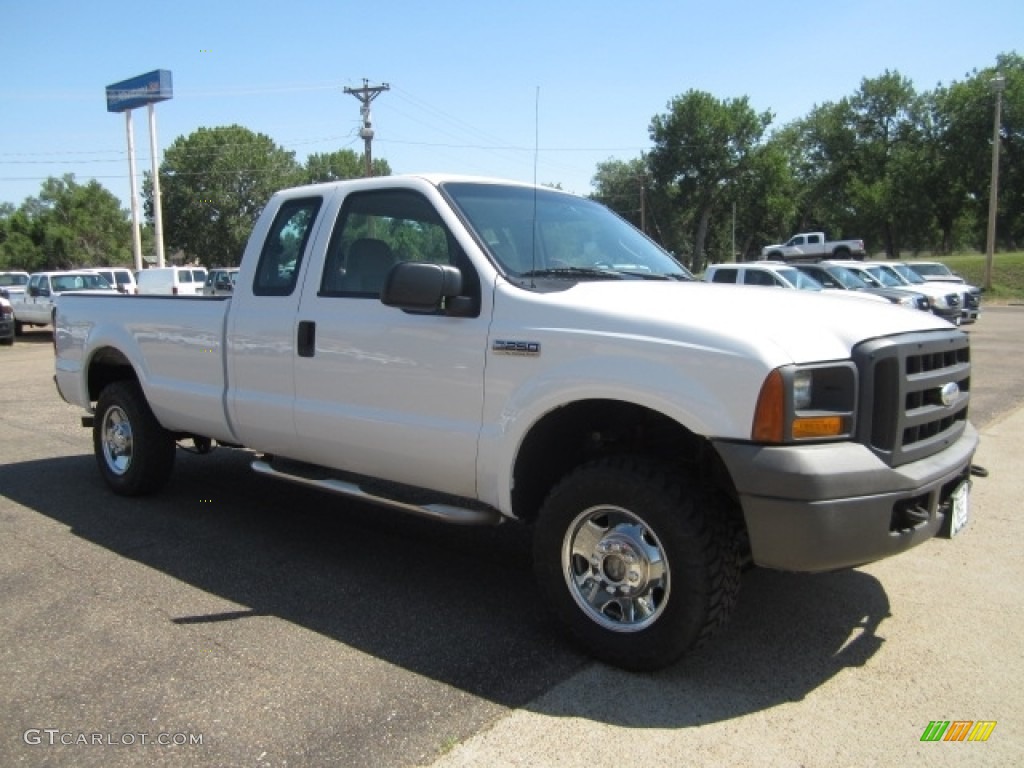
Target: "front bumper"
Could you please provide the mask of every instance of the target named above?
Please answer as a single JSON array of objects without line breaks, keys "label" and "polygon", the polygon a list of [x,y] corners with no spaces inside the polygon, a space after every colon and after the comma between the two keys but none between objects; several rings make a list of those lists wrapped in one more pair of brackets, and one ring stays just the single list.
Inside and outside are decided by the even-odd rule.
[{"label": "front bumper", "polygon": [[766,446],[718,441],[714,444],[731,475],[739,495],[749,535],[754,563],[782,570],[816,572],[856,566],[905,551],[935,536],[945,527],[947,503],[959,483],[970,480],[970,465],[979,440],[976,430],[968,423],[961,437],[938,453],[893,469],[860,443],[837,443],[801,446]]}]

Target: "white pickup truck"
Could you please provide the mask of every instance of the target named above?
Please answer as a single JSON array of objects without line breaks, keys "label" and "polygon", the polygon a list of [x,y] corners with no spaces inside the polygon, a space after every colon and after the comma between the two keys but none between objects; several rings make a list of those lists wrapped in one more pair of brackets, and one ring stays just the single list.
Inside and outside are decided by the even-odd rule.
[{"label": "white pickup truck", "polygon": [[766,260],[792,261],[803,260],[836,259],[864,259],[866,252],[863,240],[857,239],[827,241],[823,232],[809,232],[793,235],[785,244],[772,244],[762,248],[761,259]]},{"label": "white pickup truck", "polygon": [[897,553],[966,524],[976,432],[967,419],[971,368],[968,336],[927,313],[794,291],[746,290],[697,282],[663,250],[600,204],[558,191],[507,182],[441,176],[398,176],[306,186],[279,192],[268,202],[251,235],[231,297],[60,297],[55,318],[56,382],[62,398],[85,409],[100,473],[113,491],[127,496],[155,492],[169,479],[178,441],[206,449],[215,443],[252,450],[254,470],[266,475],[457,524],[494,524],[509,518],[533,524],[538,591],[575,640],[600,659],[631,669],[660,668],[708,638],[734,607],[744,564],[810,572],[850,567]]}]

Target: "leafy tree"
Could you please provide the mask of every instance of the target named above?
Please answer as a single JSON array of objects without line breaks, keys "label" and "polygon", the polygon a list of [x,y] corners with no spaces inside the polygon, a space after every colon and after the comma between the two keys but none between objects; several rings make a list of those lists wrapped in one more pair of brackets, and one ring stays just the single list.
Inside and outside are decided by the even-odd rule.
[{"label": "leafy tree", "polygon": [[[312,183],[361,178],[365,175],[365,155],[358,154],[351,149],[344,149],[329,153],[315,153],[308,156],[305,166],[305,178],[307,182]],[[373,176],[386,176],[391,175],[391,169],[386,160],[378,158],[371,161]]]},{"label": "leafy tree", "polygon": [[643,157],[627,161],[611,159],[598,164],[596,172],[591,181],[594,191],[591,195],[593,199],[610,208],[638,227],[642,227],[641,215],[644,204],[643,196],[647,193],[649,171]]},{"label": "leafy tree", "polygon": [[706,250],[706,241],[712,216],[732,194],[730,186],[742,183],[753,163],[754,153],[772,119],[771,112],[756,113],[745,98],[720,100],[706,92],[691,90],[668,103],[668,113],[653,117],[649,131],[654,145],[648,157],[651,174],[664,196],[683,202],[690,211],[679,214],[691,216],[692,267],[696,272],[702,268]]},{"label": "leafy tree", "polygon": [[[295,160],[294,153],[277,146],[267,135],[255,133],[238,125],[210,128],[200,128],[186,137],[178,137],[165,152],[160,174],[165,243],[171,248],[179,249],[208,266],[231,266],[239,263],[250,232],[265,203],[276,190],[300,183],[304,180],[303,170]],[[144,191],[147,216],[152,219],[152,184],[146,183]]]},{"label": "leafy tree", "polygon": [[6,268],[33,270],[128,263],[130,259],[130,227],[126,211],[121,208],[119,200],[94,179],[83,185],[77,183],[72,174],[65,174],[61,179],[51,177],[42,182],[40,196],[27,198],[20,208],[13,212],[10,206],[5,207],[0,234],[0,261]]}]

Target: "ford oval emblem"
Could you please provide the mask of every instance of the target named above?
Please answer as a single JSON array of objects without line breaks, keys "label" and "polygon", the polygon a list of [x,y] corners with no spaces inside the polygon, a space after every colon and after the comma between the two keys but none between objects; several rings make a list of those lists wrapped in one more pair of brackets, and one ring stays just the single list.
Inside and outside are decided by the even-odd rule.
[{"label": "ford oval emblem", "polygon": [[954,382],[947,382],[940,390],[940,399],[943,405],[948,407],[952,405],[957,401],[960,391],[959,386]]}]

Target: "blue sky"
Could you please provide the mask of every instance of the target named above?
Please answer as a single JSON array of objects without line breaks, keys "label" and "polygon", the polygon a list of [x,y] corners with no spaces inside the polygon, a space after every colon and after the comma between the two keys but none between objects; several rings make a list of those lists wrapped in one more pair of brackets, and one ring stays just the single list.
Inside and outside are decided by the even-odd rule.
[{"label": "blue sky", "polygon": [[[633,159],[650,146],[648,126],[673,97],[695,88],[725,99],[747,96],[755,109],[773,111],[776,127],[807,114],[814,106],[853,94],[863,80],[896,69],[922,91],[965,78],[971,70],[992,66],[998,53],[1024,50],[1024,3],[1019,0],[867,0],[855,3],[785,0],[746,2],[523,0],[512,2],[433,0],[234,2],[179,0],[155,3],[0,0],[0,202],[21,203],[47,177],[72,172],[81,183],[95,177],[128,205],[128,167],[124,116],[105,112],[105,86],[159,68],[173,72],[174,98],[156,106],[159,150],[199,127],[238,124],[266,134],[304,161],[306,154],[348,148],[361,153],[359,102],[342,88],[387,83],[392,87],[373,102],[374,156],[387,159],[394,172],[446,171],[557,183],[571,191],[586,193],[599,161]],[[146,110],[134,112],[138,174],[151,167]]]}]

